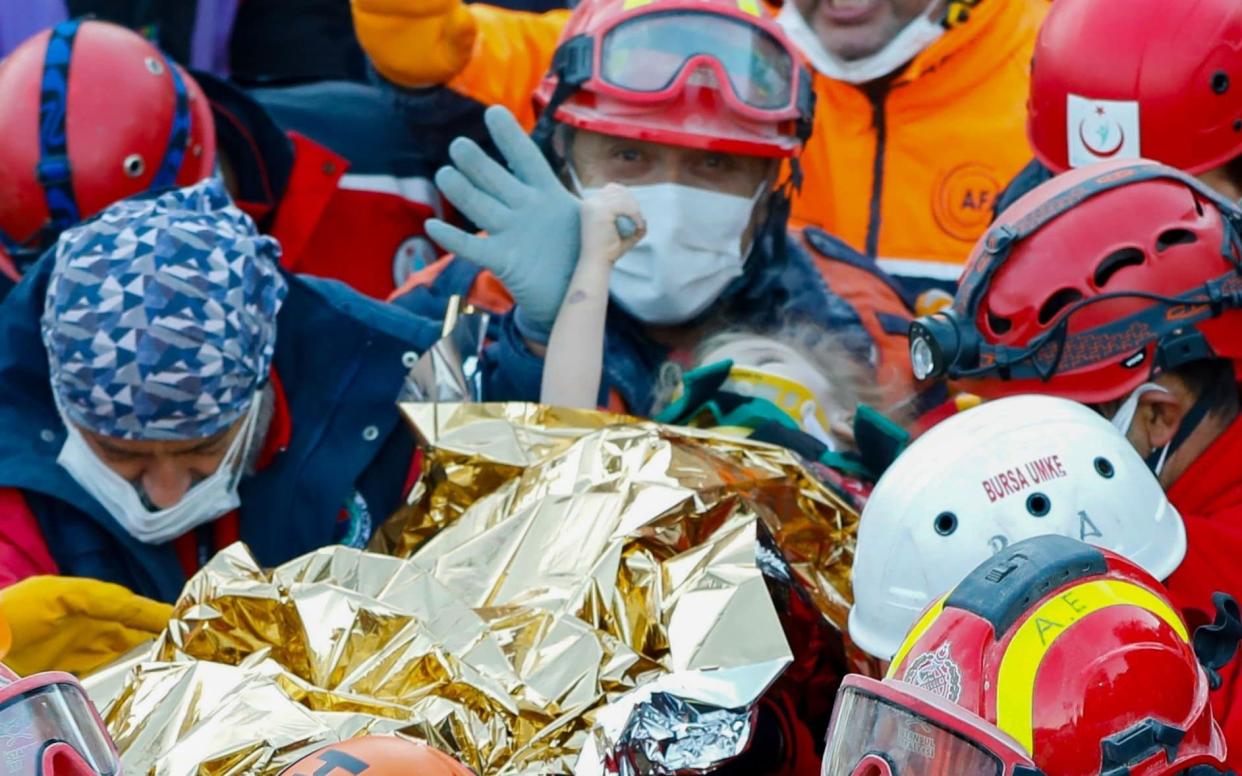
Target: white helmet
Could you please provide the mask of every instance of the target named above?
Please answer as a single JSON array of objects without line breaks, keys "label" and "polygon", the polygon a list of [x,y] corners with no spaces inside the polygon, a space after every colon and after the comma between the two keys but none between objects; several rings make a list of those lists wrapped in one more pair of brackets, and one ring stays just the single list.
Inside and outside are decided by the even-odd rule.
[{"label": "white helmet", "polygon": [[879,481],[866,505],[859,526],[853,572],[854,605],[849,618],[849,635],[860,648],[881,659],[890,659],[925,607],[955,586],[966,573],[1008,545],[1035,535],[1059,534],[1088,542],[1128,557],[1158,579],[1166,579],[1185,557],[1185,527],[1157,480],[1126,438],[1105,419],[1082,404],[1063,399],[1034,395],[1003,398],[953,416],[928,431],[895,461]]}]

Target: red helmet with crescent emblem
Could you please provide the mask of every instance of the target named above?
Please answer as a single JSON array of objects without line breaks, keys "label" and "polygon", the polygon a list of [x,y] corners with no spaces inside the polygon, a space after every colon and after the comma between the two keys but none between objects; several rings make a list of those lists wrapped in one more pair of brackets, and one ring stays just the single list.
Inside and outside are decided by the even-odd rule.
[{"label": "red helmet with crescent emblem", "polygon": [[189,185],[211,175],[215,161],[215,131],[209,105],[194,79],[139,34],[108,22],[71,20],[28,39],[0,62],[0,223],[0,254],[7,254],[18,267],[28,265],[66,228],[119,200],[145,191]]},{"label": "red helmet with crescent emblem", "polygon": [[1148,161],[1106,163],[1068,172],[1036,188],[1004,212],[977,244],[965,267],[952,309],[915,320],[910,330],[912,363],[917,377],[944,375],[961,382],[964,389],[986,397],[1040,392],[1091,404],[1119,400],[1155,375],[1205,358],[1242,359],[1242,210],[1184,172]]},{"label": "red helmet with crescent emblem", "polygon": [[[824,776],[954,776],[985,773],[1000,776],[1096,776],[1121,773],[1142,776],[1216,772],[1225,765],[1226,745],[1208,702],[1212,681],[1196,653],[1219,643],[1190,633],[1158,583],[1137,566],[1115,554],[1060,536],[1043,536],[1016,543],[973,571],[951,592],[930,606],[904,640],[883,682],[859,676],[847,677],[837,700],[823,765]],[[1230,600],[1230,624],[1236,626],[1236,607]]]},{"label": "red helmet with crescent emblem", "polygon": [[1148,158],[1197,174],[1223,165],[1242,154],[1242,4],[1234,0],[1186,0],[1173,7],[1164,0],[1056,0],[1042,26],[1034,52],[1029,105],[1028,134],[1038,159],[1057,172],[1102,160]]},{"label": "red helmet with crescent emblem", "polygon": [[810,134],[814,105],[810,74],[777,24],[757,0],[584,0],[575,10],[564,30],[550,70],[534,96],[542,113],[535,137],[545,141],[555,122],[608,135],[738,155],[787,158],[796,154]]}]

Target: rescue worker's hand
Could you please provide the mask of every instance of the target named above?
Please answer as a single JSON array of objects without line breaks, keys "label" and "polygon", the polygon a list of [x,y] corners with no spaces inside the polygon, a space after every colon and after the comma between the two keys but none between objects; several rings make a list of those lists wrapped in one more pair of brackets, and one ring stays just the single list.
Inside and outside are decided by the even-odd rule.
[{"label": "rescue worker's hand", "polygon": [[351,0],[356,35],[378,72],[386,79],[400,86],[411,88],[439,85],[448,82],[466,66],[472,54],[477,28],[473,15],[461,0]]},{"label": "rescue worker's hand", "polygon": [[0,591],[0,609],[12,632],[12,647],[2,661],[21,676],[55,669],[85,677],[159,634],[172,616],[172,606],[136,595],[122,586],[90,579],[53,576],[32,577]]},{"label": "rescue worker's hand", "polygon": [[[582,212],[581,238],[582,244],[580,261],[592,260],[613,263],[632,248],[645,236],[646,226],[639,204],[627,187],[614,183],[609,183],[598,192],[584,199],[581,206]],[[623,235],[621,226],[627,218],[629,228]]]},{"label": "rescue worker's hand", "polygon": [[534,142],[527,135],[507,109],[495,105],[485,112],[485,122],[493,140],[507,161],[509,170],[488,157],[478,145],[465,137],[454,140],[448,151],[455,166],[440,168],[434,179],[448,201],[487,233],[474,236],[436,219],[426,222],[427,234],[446,250],[486,268],[498,276],[517,302],[517,323],[524,338],[545,343],[569,284],[580,250],[580,201],[566,189]]}]

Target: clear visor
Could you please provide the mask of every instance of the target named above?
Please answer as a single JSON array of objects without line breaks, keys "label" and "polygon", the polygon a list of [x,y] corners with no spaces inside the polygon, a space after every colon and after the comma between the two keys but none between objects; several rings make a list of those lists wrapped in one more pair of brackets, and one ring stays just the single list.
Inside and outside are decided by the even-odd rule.
[{"label": "clear visor", "polygon": [[120,768],[116,755],[87,698],[80,687],[66,683],[52,683],[32,689],[0,702],[0,776],[52,776],[42,773],[42,755],[49,744],[63,742],[73,748],[91,768],[103,776],[119,774]]},{"label": "clear visor", "polygon": [[838,697],[838,707],[825,752],[822,774],[826,776],[999,776],[1006,773],[1006,764],[985,741],[976,741],[952,725],[932,720],[900,705],[855,687],[844,687]]},{"label": "clear visor", "polygon": [[606,83],[633,92],[658,93],[670,88],[691,60],[705,57],[717,63],[727,77],[734,96],[745,105],[762,110],[776,110],[790,107],[794,101],[794,62],[788,50],[771,34],[742,20],[724,16],[686,11],[645,14],[620,24],[606,34],[603,45],[600,75]]}]

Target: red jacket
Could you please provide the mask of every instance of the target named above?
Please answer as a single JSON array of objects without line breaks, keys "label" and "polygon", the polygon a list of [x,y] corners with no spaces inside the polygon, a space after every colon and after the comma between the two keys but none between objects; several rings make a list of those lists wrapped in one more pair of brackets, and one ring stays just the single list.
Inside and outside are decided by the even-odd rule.
[{"label": "red jacket", "polygon": [[[1183,611],[1192,628],[1214,620],[1212,594],[1220,590],[1242,601],[1242,498],[1242,419],[1241,415],[1193,464],[1168,491],[1169,499],[1181,514],[1186,526],[1188,547],[1185,560],[1166,582],[1172,599]],[[1212,695],[1214,712],[1227,740],[1232,768],[1242,770],[1242,670],[1237,657],[1221,671],[1224,685]]]}]

